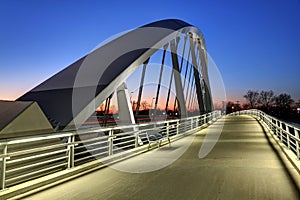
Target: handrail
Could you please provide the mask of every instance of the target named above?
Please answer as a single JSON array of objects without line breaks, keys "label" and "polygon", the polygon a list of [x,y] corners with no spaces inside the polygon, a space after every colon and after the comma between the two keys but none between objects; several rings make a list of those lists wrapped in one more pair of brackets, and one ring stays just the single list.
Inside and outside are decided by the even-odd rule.
[{"label": "handrail", "polygon": [[250,109],[252,110],[244,110],[235,112],[230,114],[231,115],[240,115],[245,114],[255,116],[262,120],[272,134],[276,136],[282,143],[296,155],[298,160],[300,159],[300,132],[300,128],[295,125],[278,119],[259,110],[255,109]]},{"label": "handrail", "polygon": [[197,116],[181,119],[176,119],[139,124],[100,128],[92,128],[82,129],[75,131],[41,134],[34,136],[11,138],[0,140],[0,175],[0,191],[10,186],[59,171],[66,170],[99,158],[103,159],[108,158],[113,155],[117,155],[123,152],[128,152],[147,144],[146,135],[148,130],[159,129],[162,134],[173,140],[178,139],[190,133],[197,131],[203,125],[215,120],[221,116],[221,111],[213,111],[213,112]]}]

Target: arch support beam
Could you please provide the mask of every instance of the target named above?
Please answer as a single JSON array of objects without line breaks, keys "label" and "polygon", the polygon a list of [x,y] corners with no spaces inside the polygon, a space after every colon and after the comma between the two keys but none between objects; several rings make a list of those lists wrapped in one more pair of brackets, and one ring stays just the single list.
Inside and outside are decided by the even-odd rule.
[{"label": "arch support beam", "polygon": [[194,67],[193,72],[194,70],[194,78],[195,82],[196,92],[200,114],[202,114],[206,113],[206,111],[204,105],[203,97],[201,87],[200,79],[200,75],[198,69],[197,61],[196,57],[194,41],[192,37],[192,35],[191,34],[189,39],[190,43],[191,52],[192,60],[192,64]]},{"label": "arch support beam", "polygon": [[211,94],[210,85],[208,75],[207,57],[207,55],[203,46],[204,44],[201,43],[200,39],[198,39],[198,44],[197,46],[199,54],[201,61],[200,66],[201,64],[200,69],[203,79],[204,84],[203,85],[204,90],[205,94],[204,97],[206,112],[211,112],[213,109],[212,99]]},{"label": "arch support beam", "polygon": [[[169,43],[171,44],[173,70],[170,82],[170,88],[174,77],[175,83],[177,100],[181,113],[181,117],[187,117],[186,100],[184,97],[180,71],[182,60],[179,64],[177,54],[177,46],[181,35],[193,34],[196,38],[200,38],[204,45],[203,35],[199,29],[183,21],[175,19],[168,19],[150,23],[128,32],[106,43],[67,67],[22,96],[16,100],[21,101],[33,101],[37,102],[53,127],[57,127],[61,130],[73,129],[82,125],[95,111],[96,107],[111,95],[112,91],[116,91],[121,84],[141,65],[144,63],[144,70],[146,70],[146,60],[154,54],[160,48]],[[203,104],[203,98],[201,94],[201,84],[198,70],[195,67],[194,74],[197,92],[197,96],[200,112],[205,112]],[[210,93],[210,86],[205,71],[203,72],[206,90],[206,94]],[[193,43],[190,47],[192,50],[193,62],[194,68],[196,65],[195,47]],[[166,109],[168,109],[169,97],[170,90],[169,89],[166,105]],[[141,98],[143,89],[141,84],[139,95]],[[211,97],[209,96],[207,102],[211,102]],[[137,113],[139,108],[140,100],[137,106]],[[202,66],[203,69],[208,66]]]},{"label": "arch support beam", "polygon": [[178,60],[177,51],[177,46],[175,43],[175,39],[170,42],[171,53],[172,55],[172,63],[173,67],[175,84],[176,92],[176,96],[178,103],[178,110],[181,117],[182,118],[187,117],[186,105],[184,96],[183,91],[182,83],[181,81],[181,77]]}]

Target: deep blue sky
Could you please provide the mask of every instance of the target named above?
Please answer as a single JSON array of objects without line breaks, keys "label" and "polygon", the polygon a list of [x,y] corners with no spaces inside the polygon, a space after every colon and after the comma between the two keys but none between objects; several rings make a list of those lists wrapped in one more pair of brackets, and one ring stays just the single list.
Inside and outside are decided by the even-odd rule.
[{"label": "deep blue sky", "polygon": [[241,99],[243,95],[248,89],[261,90],[274,90],[277,94],[284,92],[291,94],[296,101],[300,98],[300,0],[263,0],[239,1],[235,0],[221,1],[182,1],[169,0],[165,1],[160,0],[144,1],[104,1],[88,0],[84,1],[42,0],[0,0],[0,99],[15,99],[47,78],[51,76],[86,54],[101,42],[111,36],[120,32],[140,26],[153,21],[169,18],[178,18],[192,24],[200,29],[205,37],[208,51],[219,68],[224,80],[228,98],[232,100]]}]

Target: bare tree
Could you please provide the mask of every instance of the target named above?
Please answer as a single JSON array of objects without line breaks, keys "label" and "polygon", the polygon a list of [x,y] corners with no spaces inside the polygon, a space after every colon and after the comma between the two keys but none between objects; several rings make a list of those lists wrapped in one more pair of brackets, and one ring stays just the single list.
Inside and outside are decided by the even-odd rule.
[{"label": "bare tree", "polygon": [[284,93],[279,95],[275,98],[275,100],[276,106],[280,108],[290,108],[292,103],[295,101],[291,98],[291,95]]},{"label": "bare tree", "polygon": [[142,105],[143,110],[148,110],[149,108],[149,103],[145,100],[141,102],[141,107]]},{"label": "bare tree", "polygon": [[258,91],[256,91],[248,90],[248,91],[244,97],[248,101],[250,108],[254,108],[254,107],[258,102],[259,95]]},{"label": "bare tree", "polygon": [[269,91],[261,91],[259,97],[258,101],[261,105],[262,103],[263,108],[267,108],[265,109],[269,110],[269,108],[271,105],[275,100],[274,92],[271,90]]}]

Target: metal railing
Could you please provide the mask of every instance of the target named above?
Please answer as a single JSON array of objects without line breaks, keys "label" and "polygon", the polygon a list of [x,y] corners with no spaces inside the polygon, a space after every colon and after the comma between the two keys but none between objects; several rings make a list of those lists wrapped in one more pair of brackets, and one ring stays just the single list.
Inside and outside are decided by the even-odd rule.
[{"label": "metal railing", "polygon": [[289,149],[296,155],[298,160],[300,159],[300,140],[299,136],[300,132],[300,127],[298,127],[292,124],[278,119],[267,114],[262,111],[254,109],[250,110],[248,110],[238,111],[234,113],[229,114],[232,115],[239,115],[243,114],[252,115],[257,117],[263,121],[270,131],[273,134]]},{"label": "metal railing", "polygon": [[119,155],[139,148],[148,147],[146,135],[147,131],[151,130],[155,130],[172,140],[175,140],[197,131],[203,125],[220,117],[221,111],[213,111],[213,112],[198,116],[181,119],[169,120],[152,123],[145,123],[137,125],[119,126],[107,128],[92,128],[81,130],[48,134],[26,137],[21,137],[3,140],[0,140],[0,164],[1,170],[0,189],[2,190],[8,187],[30,180],[60,171],[67,170],[86,163],[99,159],[111,158],[112,155]]}]

